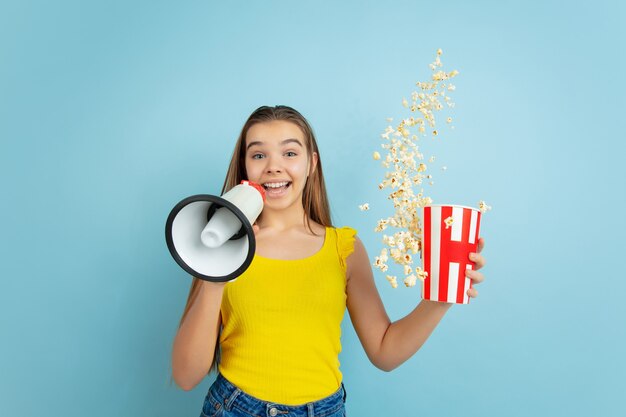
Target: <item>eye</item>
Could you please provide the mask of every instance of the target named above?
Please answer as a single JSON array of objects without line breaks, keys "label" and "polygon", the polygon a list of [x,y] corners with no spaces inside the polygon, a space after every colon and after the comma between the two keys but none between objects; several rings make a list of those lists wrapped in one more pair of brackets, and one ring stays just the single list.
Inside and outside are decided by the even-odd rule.
[{"label": "eye", "polygon": [[257,153],[251,156],[253,157],[250,158],[255,159],[261,159],[256,157],[263,157],[263,154]]},{"label": "eye", "polygon": [[297,156],[297,154],[296,153],[292,151],[288,151],[287,153],[286,151],[286,155],[290,156],[294,157],[292,156]]}]

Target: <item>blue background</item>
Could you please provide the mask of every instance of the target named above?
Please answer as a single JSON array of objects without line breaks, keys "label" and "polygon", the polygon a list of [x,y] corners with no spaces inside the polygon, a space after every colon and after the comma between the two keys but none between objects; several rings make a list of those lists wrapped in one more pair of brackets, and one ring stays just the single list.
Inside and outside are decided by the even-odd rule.
[{"label": "blue background", "polygon": [[[428,79],[436,48],[443,48],[444,69],[458,69],[454,130],[443,130],[440,141],[423,142],[424,153],[436,155],[434,186],[426,189],[435,201],[474,205],[482,198],[494,207],[483,219],[482,234],[486,239],[486,281],[477,287],[481,295],[467,306],[453,306],[421,351],[398,369],[386,374],[369,364],[346,313],[343,325],[342,368],[348,393],[347,415],[540,416],[624,415],[625,332],[624,217],[623,130],[626,8],[619,2],[491,1],[469,2],[303,2],[23,1],[0,2],[0,163],[2,236],[0,255],[0,416],[197,416],[212,377],[188,393],[169,384],[171,345],[191,281],[168,254],[163,233],[165,218],[175,203],[190,194],[219,193],[237,134],[249,114],[260,105],[288,104],[300,110],[313,125],[320,145],[335,224],[355,227],[373,259],[382,245],[374,223],[393,209],[377,186],[384,172],[371,158],[389,118],[406,116],[400,100],[410,95],[416,81]],[[405,316],[420,300],[419,288],[392,290],[379,272],[376,281],[392,321]],[[372,205],[369,213],[357,210],[364,201]]]}]

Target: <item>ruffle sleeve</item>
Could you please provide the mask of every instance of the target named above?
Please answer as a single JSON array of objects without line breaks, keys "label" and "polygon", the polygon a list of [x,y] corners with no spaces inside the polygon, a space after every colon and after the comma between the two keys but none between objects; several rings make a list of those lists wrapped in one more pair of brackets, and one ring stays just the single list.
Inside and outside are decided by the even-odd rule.
[{"label": "ruffle sleeve", "polygon": [[355,237],[358,232],[354,229],[346,226],[347,227],[336,228],[337,238],[337,247],[341,265],[344,271],[345,271],[347,267],[346,260],[350,254],[354,253],[354,247]]}]

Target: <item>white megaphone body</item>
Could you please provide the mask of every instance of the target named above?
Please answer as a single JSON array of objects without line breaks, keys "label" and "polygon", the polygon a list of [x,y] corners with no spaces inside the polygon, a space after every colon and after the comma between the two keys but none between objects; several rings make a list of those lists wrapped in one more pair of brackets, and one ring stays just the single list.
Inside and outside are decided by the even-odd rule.
[{"label": "white megaphone body", "polygon": [[179,202],[169,214],[165,229],[167,246],[174,259],[185,271],[202,280],[217,282],[233,281],[246,270],[252,261],[256,247],[254,233],[252,226],[262,210],[265,198],[265,190],[261,185],[248,181],[243,181],[220,197],[212,195],[194,195]]}]

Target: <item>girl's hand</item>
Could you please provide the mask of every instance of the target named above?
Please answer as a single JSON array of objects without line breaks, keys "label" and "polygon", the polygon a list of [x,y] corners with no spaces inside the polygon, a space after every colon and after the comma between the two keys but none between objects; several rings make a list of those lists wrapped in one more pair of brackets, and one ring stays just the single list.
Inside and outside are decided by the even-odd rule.
[{"label": "girl's hand", "polygon": [[[482,273],[478,272],[478,270],[485,266],[486,262],[485,258],[480,254],[485,244],[484,239],[479,238],[478,245],[478,253],[470,253],[469,257],[471,261],[475,262],[476,265],[474,270],[466,270],[466,276],[472,280],[472,285],[476,285],[484,281],[484,277]],[[473,287],[467,291],[467,295],[472,298],[478,297],[478,291]]]}]

